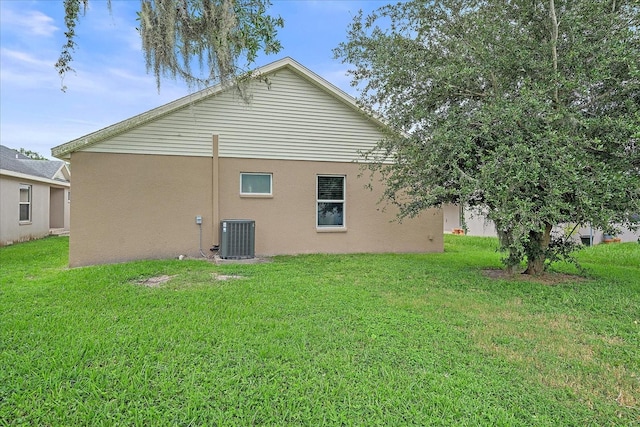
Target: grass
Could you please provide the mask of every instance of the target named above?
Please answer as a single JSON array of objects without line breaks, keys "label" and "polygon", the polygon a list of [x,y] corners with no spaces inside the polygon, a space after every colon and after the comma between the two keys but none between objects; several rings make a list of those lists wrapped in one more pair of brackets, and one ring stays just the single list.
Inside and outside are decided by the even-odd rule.
[{"label": "grass", "polygon": [[[640,417],[640,244],[601,245],[585,249],[578,257],[590,275],[556,285],[487,278],[481,270],[500,266],[495,239],[446,236],[444,254],[386,255],[315,255],[275,258],[272,263],[215,265],[197,260],[150,261],[72,269],[66,268],[68,239],[50,238],[0,249],[0,425],[451,425],[533,426],[639,425]],[[168,282],[152,287],[142,286],[142,280],[163,275],[172,276]],[[573,273],[572,267],[560,265],[557,272]],[[230,280],[220,280],[218,275],[241,276]]]}]

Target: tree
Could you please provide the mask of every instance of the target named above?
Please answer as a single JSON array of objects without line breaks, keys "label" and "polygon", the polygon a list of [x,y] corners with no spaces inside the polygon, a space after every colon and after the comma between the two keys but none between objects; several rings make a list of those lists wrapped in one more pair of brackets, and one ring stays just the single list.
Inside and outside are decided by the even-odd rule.
[{"label": "tree", "polygon": [[386,197],[400,208],[400,216],[412,216],[426,208],[454,202],[485,212],[496,225],[502,250],[508,254],[503,260],[511,272],[525,260],[527,274],[541,274],[554,256],[565,254],[567,239],[554,240],[551,230],[560,223],[589,224],[608,231],[614,224],[633,227],[631,215],[640,211],[640,9],[636,1],[552,0],[450,0],[414,1],[382,7],[369,16],[357,15],[348,30],[348,39],[335,50],[335,55],[351,65],[352,84],[360,87],[359,103],[389,123],[390,132],[367,157],[372,170],[379,171],[387,184]]},{"label": "tree", "polygon": [[[162,76],[183,80],[190,86],[207,86],[220,82],[226,85],[247,70],[239,65],[239,60],[244,58],[249,66],[262,50],[267,54],[280,52],[281,45],[277,38],[277,30],[285,25],[282,18],[267,15],[270,0],[142,0],[138,14],[139,28],[147,71],[153,71],[159,90]],[[55,66],[62,78],[71,70],[72,54],[76,46],[76,26],[89,5],[89,0],[64,0],[66,33],[66,42]],[[111,10],[111,0],[107,5]]]},{"label": "tree", "polygon": [[48,159],[37,152],[23,148],[19,148],[17,151],[22,154],[34,160],[48,160]]}]

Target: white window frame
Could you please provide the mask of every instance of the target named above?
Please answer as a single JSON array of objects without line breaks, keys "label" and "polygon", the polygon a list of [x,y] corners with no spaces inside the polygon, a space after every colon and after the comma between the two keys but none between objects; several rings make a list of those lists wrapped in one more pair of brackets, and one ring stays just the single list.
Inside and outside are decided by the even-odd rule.
[{"label": "white window frame", "polygon": [[[316,177],[316,185],[315,194],[316,202],[315,207],[316,217],[315,222],[317,230],[321,231],[338,230],[342,231],[346,230],[346,175],[326,174],[318,174]],[[318,199],[319,181],[320,177],[329,177],[342,178],[343,189],[342,190],[343,199]],[[342,225],[319,225],[318,205],[321,203],[342,203]]]},{"label": "white window frame", "polygon": [[[19,189],[20,193],[19,198],[19,222],[25,224],[32,222],[32,205],[33,189],[32,185],[28,184],[20,184]],[[21,219],[22,210],[22,206],[28,206],[28,219]],[[22,201],[22,191],[27,189],[28,199],[26,202]]]},{"label": "white window frame", "polygon": [[[273,174],[264,172],[241,172],[240,175],[239,186],[240,196],[257,197],[272,197],[273,193]],[[269,193],[255,192],[243,192],[243,177],[248,175],[259,176],[269,176]]]}]

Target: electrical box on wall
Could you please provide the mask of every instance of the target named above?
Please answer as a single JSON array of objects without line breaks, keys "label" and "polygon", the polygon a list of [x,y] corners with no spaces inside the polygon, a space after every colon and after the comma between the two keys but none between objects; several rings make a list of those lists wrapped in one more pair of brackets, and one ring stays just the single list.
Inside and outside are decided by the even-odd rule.
[{"label": "electrical box on wall", "polygon": [[202,216],[199,216],[199,215],[195,217],[196,224],[202,224]]}]

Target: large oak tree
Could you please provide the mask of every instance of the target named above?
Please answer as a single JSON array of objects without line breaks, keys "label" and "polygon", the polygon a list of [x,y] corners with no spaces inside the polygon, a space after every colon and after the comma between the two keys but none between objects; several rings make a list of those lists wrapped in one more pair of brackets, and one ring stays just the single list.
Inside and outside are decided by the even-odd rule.
[{"label": "large oak tree", "polygon": [[555,246],[551,229],[558,224],[590,224],[600,229],[632,224],[633,213],[640,212],[640,8],[636,1],[612,0],[444,0],[414,1],[382,7],[369,16],[357,15],[348,30],[348,39],[335,50],[336,56],[351,65],[353,84],[360,87],[359,103],[389,123],[391,131],[368,156],[373,170],[380,171],[388,186],[386,197],[401,208],[401,216],[412,216],[426,208],[448,203],[458,203],[484,212],[495,222],[507,265],[512,270],[526,260],[526,274],[542,274]]}]

